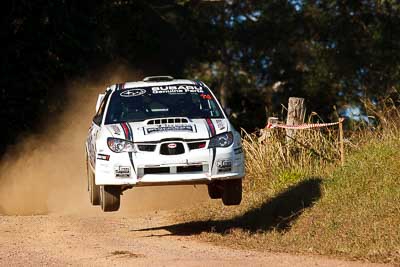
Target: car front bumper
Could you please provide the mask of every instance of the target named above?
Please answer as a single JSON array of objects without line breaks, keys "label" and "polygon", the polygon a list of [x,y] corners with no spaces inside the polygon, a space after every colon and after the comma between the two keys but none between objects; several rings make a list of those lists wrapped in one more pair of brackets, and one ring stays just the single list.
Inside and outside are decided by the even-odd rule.
[{"label": "car front bumper", "polygon": [[205,184],[210,183],[214,180],[236,179],[244,177],[244,156],[242,150],[238,148],[234,149],[233,146],[227,148],[205,149],[194,150],[180,155],[171,155],[165,156],[149,152],[131,153],[115,153],[107,151],[110,155],[109,160],[102,160],[97,156],[95,172],[95,181],[97,185],[132,185],[139,186],[154,185],[187,184]]}]

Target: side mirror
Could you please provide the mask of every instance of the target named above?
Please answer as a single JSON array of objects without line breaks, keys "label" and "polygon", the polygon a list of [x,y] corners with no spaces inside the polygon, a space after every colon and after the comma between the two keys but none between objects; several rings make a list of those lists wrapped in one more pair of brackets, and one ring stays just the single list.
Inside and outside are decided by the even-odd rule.
[{"label": "side mirror", "polygon": [[98,112],[100,105],[105,95],[106,94],[99,94],[98,97],[96,105],[96,113]]}]

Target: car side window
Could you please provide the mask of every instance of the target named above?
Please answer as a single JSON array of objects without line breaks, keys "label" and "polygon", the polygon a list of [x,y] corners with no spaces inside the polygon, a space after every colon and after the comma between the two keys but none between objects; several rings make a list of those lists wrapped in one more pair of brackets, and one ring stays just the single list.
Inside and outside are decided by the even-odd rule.
[{"label": "car side window", "polygon": [[97,125],[100,125],[103,117],[104,115],[106,104],[110,94],[110,92],[107,92],[102,101],[97,112],[93,118],[93,122]]}]

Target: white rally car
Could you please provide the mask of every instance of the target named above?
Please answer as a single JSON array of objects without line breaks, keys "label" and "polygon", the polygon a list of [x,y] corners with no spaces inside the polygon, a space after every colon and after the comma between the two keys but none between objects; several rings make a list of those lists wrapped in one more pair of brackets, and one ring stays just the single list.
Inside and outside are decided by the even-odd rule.
[{"label": "white rally car", "polygon": [[233,128],[213,93],[203,82],[173,79],[169,76],[155,76],[146,78],[142,81],[113,85],[107,88],[104,94],[99,95],[96,107],[96,112],[89,131],[86,143],[88,187],[91,204],[100,205],[103,211],[117,211],[120,205],[120,196],[124,190],[137,186],[179,185],[194,184],[207,184],[210,197],[214,199],[222,198],[224,205],[239,205],[242,198],[242,179],[244,175],[244,158],[240,134]]}]

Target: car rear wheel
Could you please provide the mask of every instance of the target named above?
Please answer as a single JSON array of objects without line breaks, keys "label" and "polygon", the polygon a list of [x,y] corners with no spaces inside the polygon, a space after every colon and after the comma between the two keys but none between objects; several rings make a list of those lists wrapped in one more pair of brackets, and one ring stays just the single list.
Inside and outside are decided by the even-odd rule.
[{"label": "car rear wheel", "polygon": [[88,190],[89,194],[90,202],[92,205],[100,205],[100,186],[99,186],[95,184],[95,175],[91,169],[90,164],[87,159],[87,167],[88,185]]},{"label": "car rear wheel", "polygon": [[231,179],[233,180],[228,180],[224,181],[223,186],[222,198],[223,204],[227,206],[234,205],[238,205],[241,203],[242,197],[242,179]]},{"label": "car rear wheel", "polygon": [[222,188],[217,186],[217,184],[216,183],[212,183],[207,185],[208,189],[208,193],[210,198],[213,199],[218,199],[222,198]]},{"label": "car rear wheel", "polygon": [[100,186],[100,201],[102,210],[105,212],[117,211],[119,209],[120,205],[121,188],[120,186],[108,185],[102,185],[104,186]]}]

